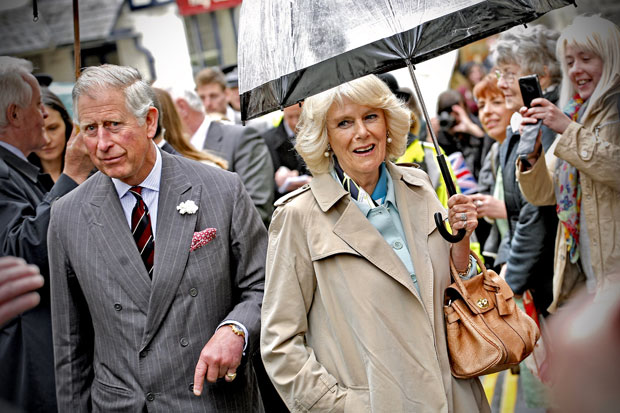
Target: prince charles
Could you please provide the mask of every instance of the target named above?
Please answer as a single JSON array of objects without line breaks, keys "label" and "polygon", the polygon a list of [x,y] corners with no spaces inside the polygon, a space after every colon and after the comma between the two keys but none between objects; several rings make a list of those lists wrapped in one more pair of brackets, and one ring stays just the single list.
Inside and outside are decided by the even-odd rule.
[{"label": "prince charles", "polygon": [[52,315],[57,393],[59,411],[263,412],[254,372],[250,360],[259,343],[260,309],[263,293],[266,231],[240,179],[234,174],[160,151],[152,141],[157,127],[158,113],[151,100],[152,92],[135,69],[108,65],[86,68],[73,89],[74,113],[97,173],[77,189],[54,203],[48,237],[51,277]]}]

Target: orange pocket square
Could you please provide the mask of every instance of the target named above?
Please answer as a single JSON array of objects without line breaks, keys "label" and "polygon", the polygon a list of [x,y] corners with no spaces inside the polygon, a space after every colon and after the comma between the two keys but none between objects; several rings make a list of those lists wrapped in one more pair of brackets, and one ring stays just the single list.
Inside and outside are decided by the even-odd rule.
[{"label": "orange pocket square", "polygon": [[195,250],[207,244],[213,240],[216,236],[216,232],[217,232],[216,228],[208,228],[198,232],[194,232],[190,248],[190,252]]}]

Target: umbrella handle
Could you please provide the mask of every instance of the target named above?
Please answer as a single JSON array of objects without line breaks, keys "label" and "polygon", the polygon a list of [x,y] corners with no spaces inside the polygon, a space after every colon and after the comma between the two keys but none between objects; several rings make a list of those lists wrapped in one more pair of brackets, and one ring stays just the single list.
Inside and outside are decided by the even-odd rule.
[{"label": "umbrella handle", "polygon": [[[456,243],[462,240],[466,233],[466,229],[460,229],[455,236],[446,229],[441,213],[435,213],[434,218],[437,228],[444,239],[452,243]],[[438,152],[437,159],[449,196],[456,194],[456,188],[447,165],[444,154]]]}]

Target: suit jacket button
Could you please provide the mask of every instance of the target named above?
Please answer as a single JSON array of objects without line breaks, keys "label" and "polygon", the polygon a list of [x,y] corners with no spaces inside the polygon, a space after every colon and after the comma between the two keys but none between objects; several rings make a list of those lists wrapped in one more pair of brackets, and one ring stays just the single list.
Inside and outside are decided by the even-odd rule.
[{"label": "suit jacket button", "polygon": [[153,393],[149,392],[146,395],[146,399],[149,401],[153,401],[155,399],[155,395]]},{"label": "suit jacket button", "polygon": [[141,358],[145,358],[147,355],[147,350],[144,350],[139,352],[139,357]]},{"label": "suit jacket button", "polygon": [[180,340],[180,344],[183,348],[184,347],[188,346],[189,342],[188,342],[187,338],[183,337]]},{"label": "suit jacket button", "polygon": [[121,311],[122,309],[122,305],[118,303],[115,303],[114,305],[114,309],[117,311]]},{"label": "suit jacket button", "polygon": [[192,383],[190,383],[188,387],[190,392],[194,393],[193,392],[194,388],[194,384]]},{"label": "suit jacket button", "polygon": [[197,289],[196,288],[192,288],[189,290],[189,294],[193,297],[196,297],[198,293]]}]

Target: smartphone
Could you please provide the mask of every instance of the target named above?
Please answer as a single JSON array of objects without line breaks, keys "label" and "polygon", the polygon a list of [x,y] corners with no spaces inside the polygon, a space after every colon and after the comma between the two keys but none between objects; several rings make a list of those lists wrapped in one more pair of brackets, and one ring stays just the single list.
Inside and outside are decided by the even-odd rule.
[{"label": "smartphone", "polygon": [[522,77],[521,76],[518,80],[521,93],[523,101],[525,106],[529,108],[531,105],[532,100],[537,98],[542,97],[542,92],[538,78],[539,77],[535,74]]}]

